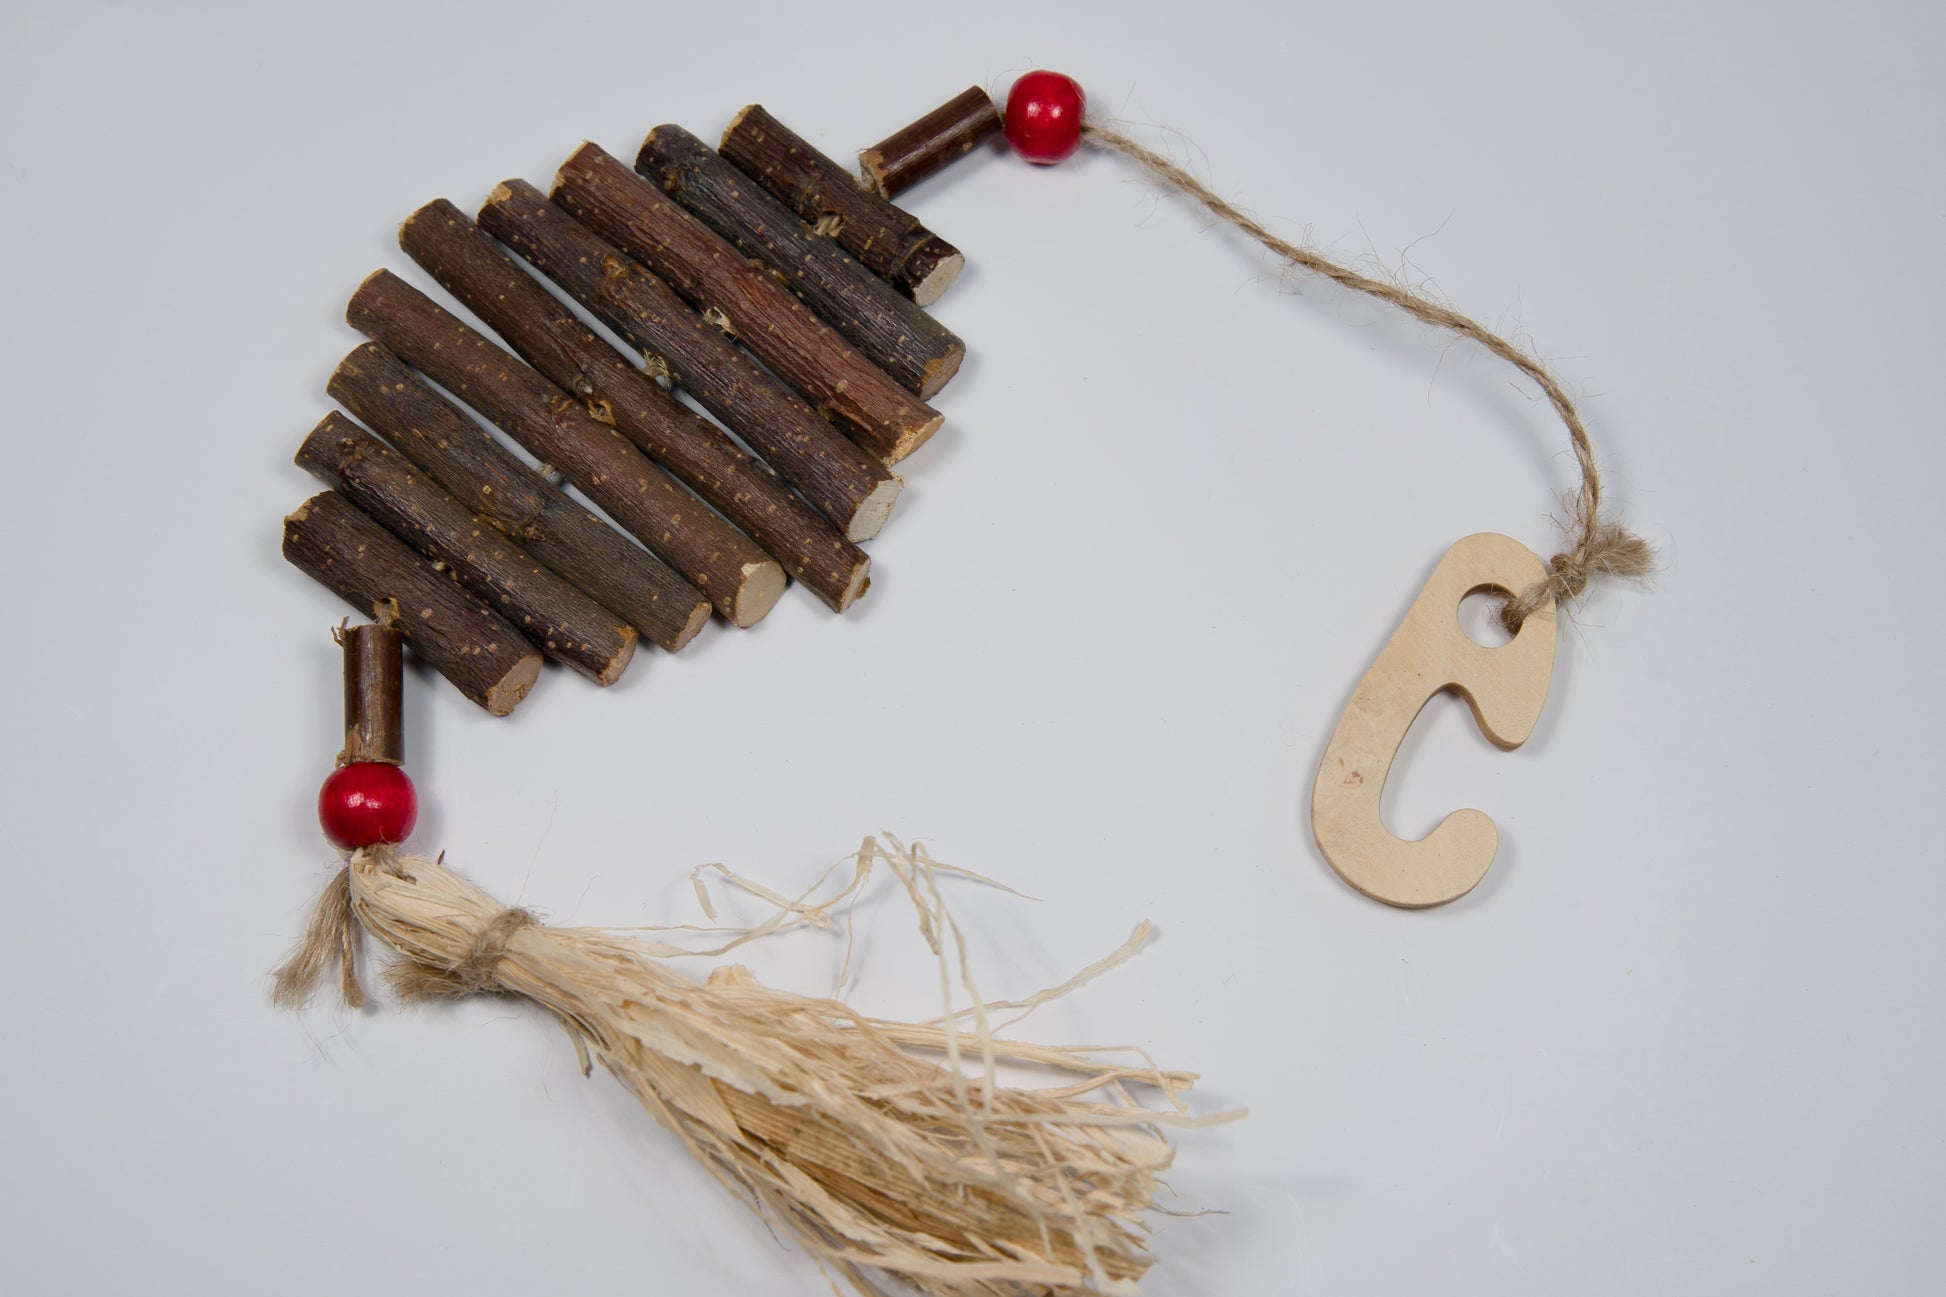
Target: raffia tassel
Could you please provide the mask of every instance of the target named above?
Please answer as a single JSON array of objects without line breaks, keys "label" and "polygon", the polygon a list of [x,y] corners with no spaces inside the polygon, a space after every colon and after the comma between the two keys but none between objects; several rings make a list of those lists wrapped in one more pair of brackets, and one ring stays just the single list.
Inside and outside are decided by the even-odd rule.
[{"label": "raffia tassel", "polygon": [[[1193,1075],[1159,1070],[1137,1051],[1037,1046],[995,1038],[987,1017],[994,1008],[1029,1010],[1131,956],[1150,931],[1144,923],[1121,949],[1060,986],[1005,1005],[981,1003],[966,968],[964,945],[938,891],[941,873],[963,874],[890,837],[864,840],[849,885],[826,901],[790,900],[725,875],[778,906],[776,917],[711,951],[694,951],[608,930],[544,927],[528,911],[506,907],[435,860],[383,850],[355,852],[342,876],[346,905],[328,889],[303,945],[278,976],[281,1000],[302,999],[334,957],[350,958],[352,927],[361,927],[403,958],[389,976],[395,989],[413,1000],[487,992],[519,994],[550,1010],[568,1029],[584,1059],[596,1058],[719,1179],[863,1294],[877,1294],[869,1273],[886,1272],[935,1297],[1132,1294],[1149,1266],[1146,1217],[1172,1150],[1160,1130],[1242,1116],[1192,1117],[1181,1103]],[[973,996],[973,1006],[923,1024],[871,1019],[841,1002],[766,988],[740,967],[720,967],[702,984],[670,968],[667,956],[721,953],[754,938],[800,924],[828,925],[833,907],[857,894],[878,863],[889,867],[914,903],[949,1002],[955,980]],[[997,1066],[1016,1063],[1067,1074],[1068,1083],[1039,1090],[1001,1085]],[[1168,1104],[1162,1111],[1136,1105],[1131,1089],[1147,1086]]]}]

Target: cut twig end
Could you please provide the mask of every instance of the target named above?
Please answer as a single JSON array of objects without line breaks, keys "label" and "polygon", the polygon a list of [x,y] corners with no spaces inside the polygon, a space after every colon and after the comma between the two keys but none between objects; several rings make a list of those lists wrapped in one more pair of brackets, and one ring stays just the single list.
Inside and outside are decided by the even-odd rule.
[{"label": "cut twig end", "polygon": [[927,306],[937,301],[953,284],[959,276],[965,265],[964,255],[956,251],[941,260],[917,283],[912,286],[913,301],[922,306]]},{"label": "cut twig end", "polygon": [[596,682],[604,687],[614,684],[621,676],[631,661],[639,642],[639,636],[634,627],[619,623],[615,628],[622,641],[621,646],[605,668],[596,675]]},{"label": "cut twig end", "polygon": [[837,602],[836,610],[840,612],[847,611],[870,587],[870,559],[866,558],[858,565],[853,574],[851,582],[841,594]]},{"label": "cut twig end", "polygon": [[736,113],[723,133],[720,143],[728,140],[733,135],[752,112],[763,112],[761,105],[753,103],[745,106]]},{"label": "cut twig end", "polygon": [[908,457],[933,437],[943,425],[943,415],[928,410],[929,416],[899,430],[886,456],[886,462],[890,464],[897,463]]},{"label": "cut twig end", "polygon": [[855,542],[869,539],[878,535],[886,523],[902,490],[904,480],[895,473],[878,484],[861,500],[846,529],[847,538]]},{"label": "cut twig end", "polygon": [[786,577],[782,567],[776,561],[767,559],[760,562],[746,563],[741,570],[741,584],[735,595],[731,619],[738,628],[746,628],[761,620],[777,603],[786,588]]},{"label": "cut twig end", "polygon": [[964,358],[964,346],[957,343],[925,363],[918,394],[922,400],[928,400],[942,389],[959,370]]},{"label": "cut twig end", "polygon": [[507,716],[528,695],[538,678],[543,660],[539,652],[530,652],[520,656],[498,681],[488,686],[485,698],[486,709],[494,716]]}]

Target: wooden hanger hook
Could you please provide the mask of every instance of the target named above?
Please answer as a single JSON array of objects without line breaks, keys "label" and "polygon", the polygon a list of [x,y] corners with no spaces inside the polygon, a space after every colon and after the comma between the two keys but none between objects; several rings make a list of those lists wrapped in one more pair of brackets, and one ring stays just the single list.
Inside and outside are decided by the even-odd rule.
[{"label": "wooden hanger hook", "polygon": [[1447,551],[1345,708],[1324,755],[1313,790],[1312,821],[1315,838],[1326,859],[1345,881],[1369,897],[1399,907],[1422,908],[1447,903],[1471,891],[1491,866],[1497,847],[1497,831],[1490,817],[1472,808],[1453,812],[1422,840],[1406,841],[1393,836],[1381,822],[1380,801],[1391,766],[1412,723],[1433,695],[1450,688],[1465,699],[1485,737],[1506,750],[1521,746],[1539,720],[1550,684],[1555,655],[1556,609],[1547,603],[1530,615],[1510,643],[1487,649],[1467,637],[1458,620],[1459,603],[1469,594],[1485,589],[1510,594],[1546,577],[1540,558],[1504,534],[1480,533],[1462,539]]}]

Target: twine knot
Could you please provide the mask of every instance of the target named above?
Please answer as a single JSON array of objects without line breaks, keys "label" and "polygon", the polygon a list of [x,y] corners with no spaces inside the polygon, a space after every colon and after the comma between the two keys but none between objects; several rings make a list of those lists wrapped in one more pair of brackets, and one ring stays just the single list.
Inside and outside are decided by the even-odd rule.
[{"label": "twine knot", "polygon": [[408,1002],[454,998],[497,993],[505,988],[498,978],[498,967],[507,954],[511,940],[521,929],[539,924],[535,915],[524,908],[514,907],[501,910],[477,932],[465,956],[450,964],[430,964],[411,959],[390,966],[386,975],[389,986],[402,999]]},{"label": "twine knot", "polygon": [[497,986],[497,968],[507,951],[508,944],[517,932],[538,922],[535,916],[525,908],[513,907],[504,909],[480,931],[465,959],[450,972],[450,976],[464,988],[458,994],[477,994],[492,990]]},{"label": "twine knot", "polygon": [[[352,870],[370,868],[410,883],[415,881],[406,860],[388,846],[356,851],[323,891],[299,949],[274,973],[273,999],[278,1005],[294,1009],[306,1001],[334,959],[339,967],[342,1000],[351,1008],[362,1007],[367,1001],[356,975],[357,949],[361,923],[352,894]],[[503,988],[497,973],[512,940],[522,929],[539,924],[539,919],[528,909],[513,907],[500,910],[477,931],[465,955],[454,962],[427,963],[410,957],[386,969],[387,984],[405,1001],[454,998],[499,992]]]},{"label": "twine knot", "polygon": [[1561,597],[1567,600],[1575,599],[1584,591],[1590,580],[1590,575],[1585,565],[1574,556],[1564,553],[1558,553],[1551,558],[1549,565],[1552,576],[1551,584],[1558,590]]},{"label": "twine knot", "polygon": [[1580,519],[1580,535],[1575,546],[1549,560],[1549,576],[1508,600],[1501,613],[1503,625],[1516,635],[1527,617],[1549,601],[1562,608],[1581,596],[1597,575],[1643,577],[1653,569],[1654,551],[1646,542],[1609,520]]}]

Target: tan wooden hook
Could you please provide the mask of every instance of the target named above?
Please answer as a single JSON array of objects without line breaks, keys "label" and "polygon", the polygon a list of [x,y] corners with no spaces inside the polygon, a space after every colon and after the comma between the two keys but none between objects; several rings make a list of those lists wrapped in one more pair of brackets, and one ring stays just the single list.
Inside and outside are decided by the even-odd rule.
[{"label": "tan wooden hook", "polygon": [[1540,558],[1504,534],[1481,533],[1464,538],[1448,550],[1348,703],[1326,750],[1313,790],[1312,820],[1315,839],[1329,863],[1352,887],[1379,901],[1406,908],[1436,907],[1466,894],[1485,876],[1497,850],[1497,831],[1490,817],[1474,809],[1455,810],[1421,841],[1406,841],[1393,836],[1381,823],[1380,802],[1390,767],[1414,719],[1435,694],[1451,688],[1467,701],[1483,734],[1500,747],[1513,750],[1527,739],[1542,713],[1554,664],[1557,610],[1549,603],[1531,613],[1510,643],[1489,649],[1472,641],[1460,626],[1457,609],[1467,594],[1486,589],[1510,594],[1546,577]]}]

